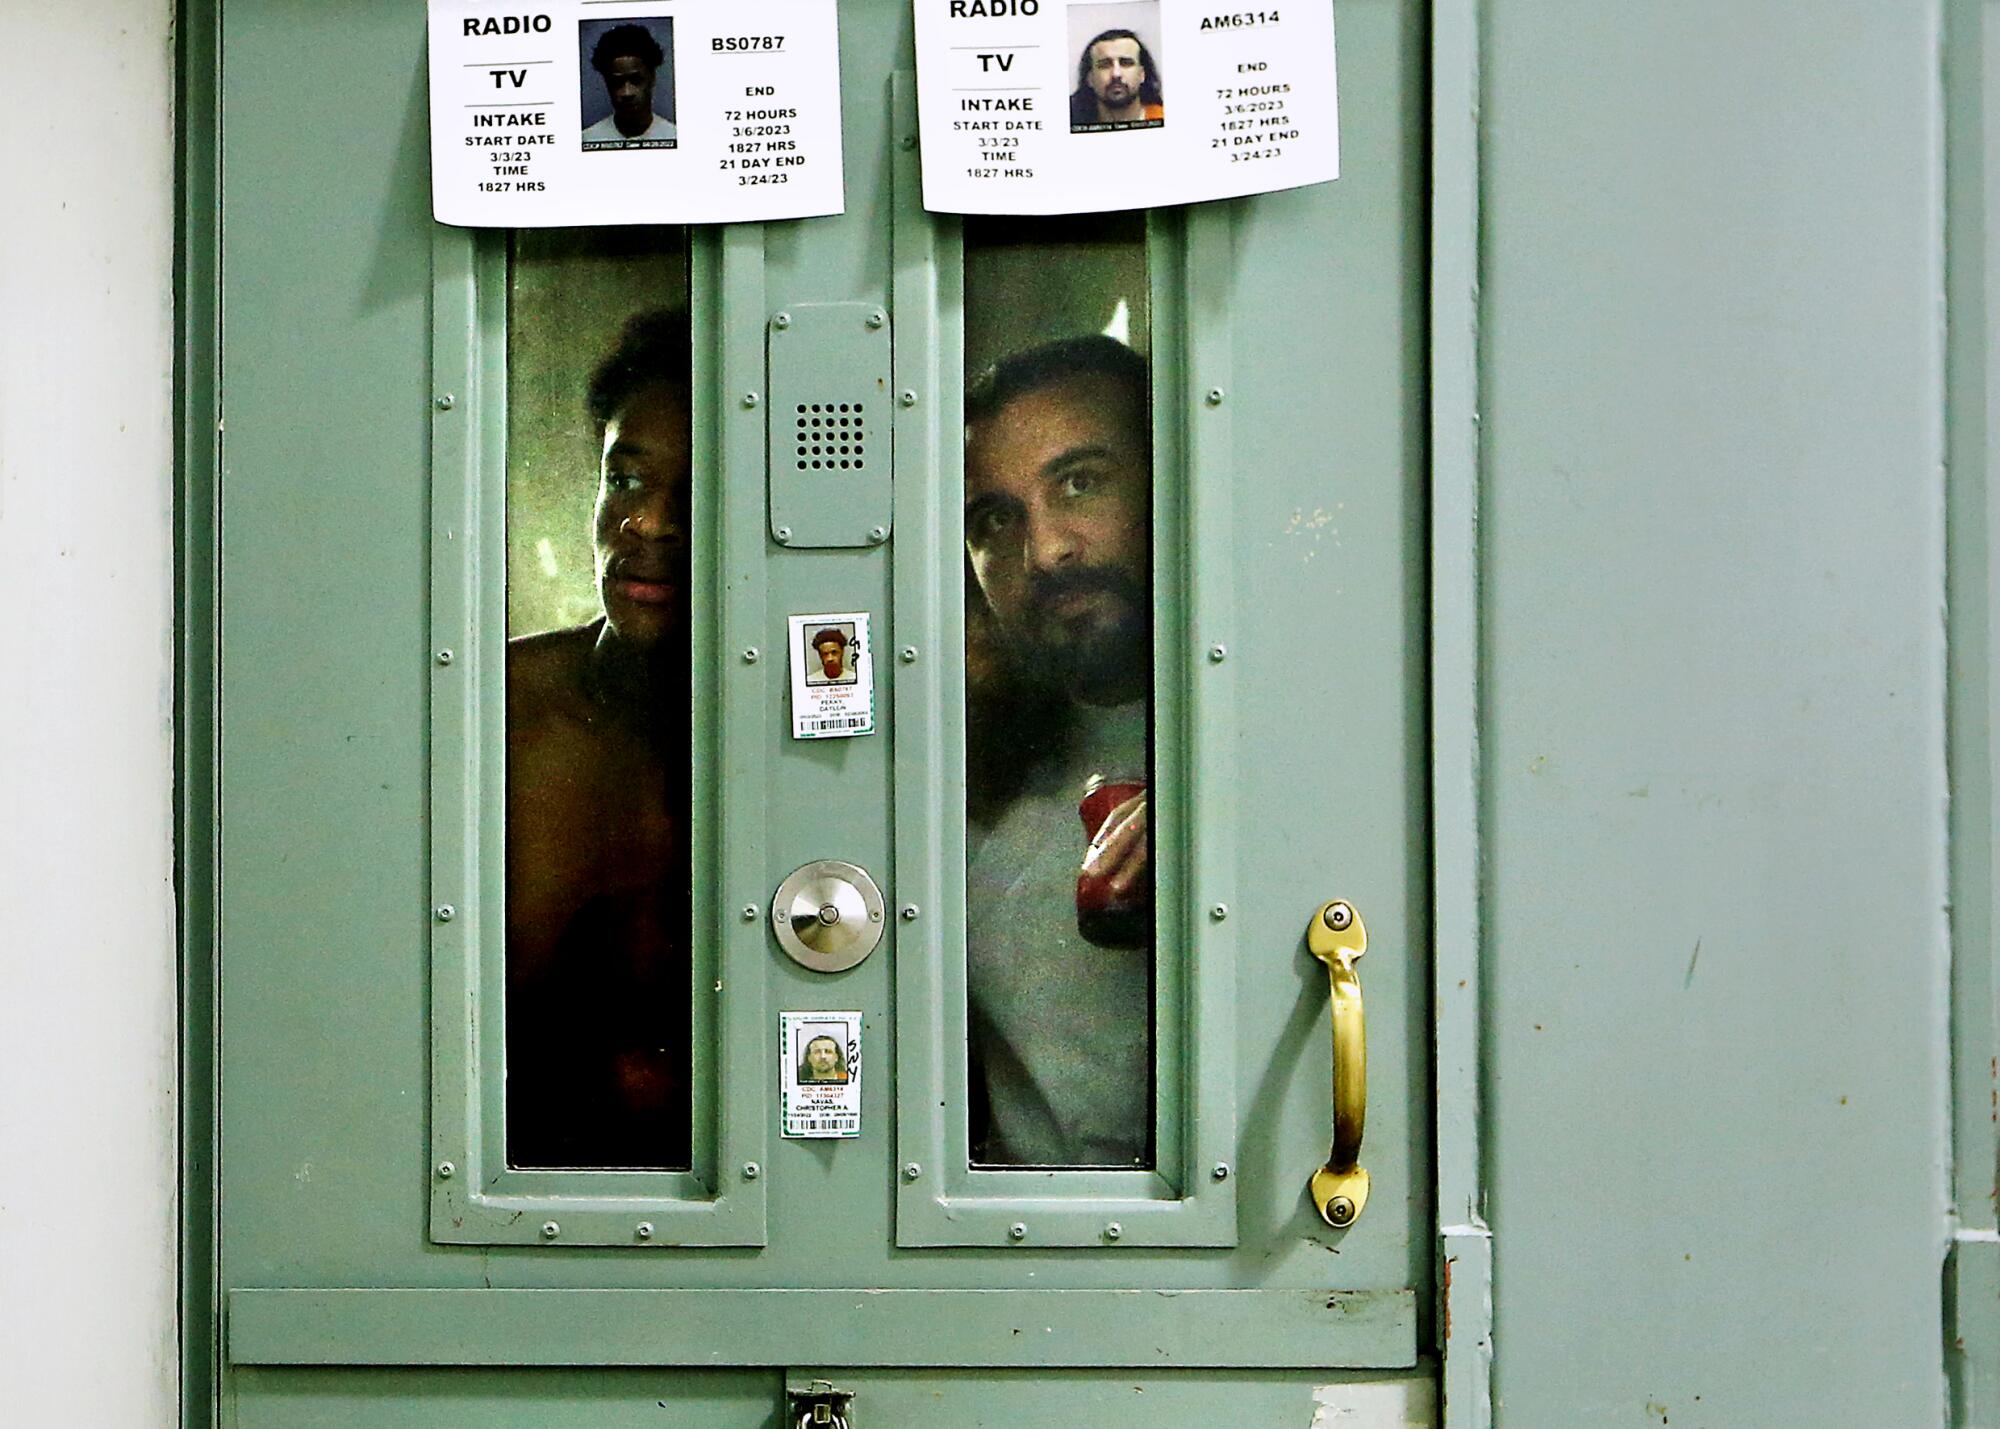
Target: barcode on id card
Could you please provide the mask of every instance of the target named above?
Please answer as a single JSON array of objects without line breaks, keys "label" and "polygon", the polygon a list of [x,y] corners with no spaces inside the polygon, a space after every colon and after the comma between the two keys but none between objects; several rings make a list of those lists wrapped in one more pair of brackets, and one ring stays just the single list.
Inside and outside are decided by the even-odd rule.
[{"label": "barcode on id card", "polygon": [[858,1118],[844,1117],[840,1118],[794,1118],[789,1133],[793,1135],[806,1135],[816,1133],[836,1133],[859,1134]]},{"label": "barcode on id card", "polygon": [[848,717],[816,720],[810,719],[802,721],[802,729],[811,732],[824,732],[859,729],[867,726],[872,721],[865,717]]}]

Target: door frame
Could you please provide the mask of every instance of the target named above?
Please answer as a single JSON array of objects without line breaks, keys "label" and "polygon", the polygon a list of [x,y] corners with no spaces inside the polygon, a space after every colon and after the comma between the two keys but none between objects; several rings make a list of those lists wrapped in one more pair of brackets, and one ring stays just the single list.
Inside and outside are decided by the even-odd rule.
[{"label": "door frame", "polygon": [[1449,1429],[1488,1429],[1492,1422],[1493,1237],[1486,1219],[1481,1091],[1483,1009],[1481,868],[1484,845],[1479,738],[1482,723],[1479,516],[1480,480],[1481,0],[1431,0],[1429,372],[1430,452],[1430,632],[1435,1204],[1438,1216],[1436,1341],[1442,1359],[1442,1422]]}]

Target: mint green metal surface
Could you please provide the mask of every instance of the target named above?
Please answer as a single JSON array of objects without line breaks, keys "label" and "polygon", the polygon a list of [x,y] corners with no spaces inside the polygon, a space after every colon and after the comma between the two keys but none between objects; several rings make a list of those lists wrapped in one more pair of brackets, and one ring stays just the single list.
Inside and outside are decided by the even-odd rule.
[{"label": "mint green metal surface", "polygon": [[[808,1386],[816,1375],[806,1371],[573,1370],[385,1369],[336,1372],[271,1367],[240,1372],[237,1429],[431,1429],[440,1424],[518,1425],[520,1429],[771,1429],[785,1384]],[[1315,1391],[1332,1379],[1379,1393],[1395,1386],[1397,1376],[1323,1375],[1308,1371],[1244,1374],[1059,1371],[914,1371],[833,1369],[818,1374],[857,1391],[852,1418],[857,1426],[922,1426],[946,1422],[956,1429],[1018,1429],[1022,1426],[1089,1424],[1095,1429],[1155,1429],[1162,1424],[1203,1424],[1225,1402],[1235,1423],[1308,1426],[1315,1411]],[[1426,1390],[1419,1384],[1407,1396],[1419,1408]],[[1359,1420],[1373,1427],[1393,1421]]]},{"label": "mint green metal surface", "polygon": [[1995,650],[1996,614],[1996,517],[1991,481],[1995,405],[1991,355],[1995,330],[1989,294],[2000,292],[2000,252],[1993,243],[1992,198],[2000,189],[2000,45],[1991,6],[1954,2],[1945,9],[1945,197],[1947,444],[1946,537],[1950,687],[1951,876],[1954,1242],[1946,1265],[1944,1333],[1954,1424],[1962,1428],[2000,1421],[2000,1156],[1995,1110],[2000,1101],[2000,1017],[1996,1017],[1995,904],[1997,781]]},{"label": "mint green metal surface", "polygon": [[[1364,1429],[1428,1429],[1434,1424],[1433,1364],[1424,1364],[1415,1376],[1360,1374],[1332,1376],[1303,1371],[1227,1375],[1198,1371],[1162,1375],[1138,1369],[1122,1374],[1085,1371],[1050,1372],[883,1370],[791,1370],[787,1386],[803,1387],[825,1378],[855,1393],[851,1418],[856,1425],[918,1426],[938,1423],[941,1413],[949,1413],[951,1429],[1018,1429],[1022,1426],[1087,1425],[1092,1429],[1158,1429],[1164,1425],[1203,1425],[1213,1422],[1218,1405],[1227,1405],[1228,1422],[1249,1426],[1359,1426]],[[1360,1385],[1372,1412],[1351,1411],[1354,1400],[1319,1393],[1332,1380],[1343,1390]],[[1403,1399],[1410,1415],[1391,1418],[1372,1407]]]},{"label": "mint green metal surface", "polygon": [[1945,1416],[1940,1288],[1948,1233],[1947,839],[1939,12],[1937,5],[1795,7],[1701,1],[1667,7],[1487,3],[1482,107],[1481,505],[1487,1164],[1495,1255],[1495,1420],[1506,1425],[1938,1425]]},{"label": "mint green metal surface", "polygon": [[1431,473],[1430,530],[1431,779],[1434,889],[1433,1010],[1436,1043],[1435,1120],[1438,1223],[1438,1298],[1433,1340],[1442,1361],[1442,1410],[1449,1429],[1487,1429],[1492,1422],[1492,1239],[1486,1216],[1482,1134],[1482,1009],[1486,986],[1480,959],[1481,903],[1479,508],[1479,0],[1437,0],[1432,13],[1430,360]]},{"label": "mint green metal surface", "polygon": [[[690,911],[694,987],[716,989],[696,1002],[694,1162],[691,1172],[576,1174],[509,1169],[498,1132],[504,1115],[504,1048],[485,1030],[504,1027],[505,684],[506,570],[493,553],[505,550],[505,276],[502,244],[464,231],[438,228],[434,236],[432,650],[433,1007],[458,1010],[433,1019],[432,1237],[448,1244],[543,1244],[551,1220],[567,1245],[761,1245],[764,1235],[765,1184],[740,1169],[763,1159],[769,1098],[761,985],[721,977],[718,948],[742,932],[713,897]],[[694,887],[714,889],[724,857],[754,861],[763,834],[763,744],[727,739],[757,714],[763,692],[739,676],[729,633],[759,629],[763,616],[754,581],[731,578],[759,544],[730,522],[755,510],[764,454],[760,433],[712,397],[730,362],[747,369],[755,356],[712,337],[695,354],[694,469],[717,474],[694,492],[695,547],[711,559],[696,563],[691,608],[697,638],[691,650],[697,718],[688,777],[695,811]],[[726,247],[711,230],[691,246],[691,287],[697,331],[734,336],[755,319],[763,262],[756,228],[746,228]]]},{"label": "mint green metal surface", "polygon": [[775,1371],[567,1369],[506,1370],[426,1369],[321,1370],[278,1368],[235,1371],[234,1429],[431,1429],[441,1425],[475,1425],[500,1429],[772,1429],[774,1406],[782,1402],[781,1376]]},{"label": "mint green metal surface", "polygon": [[1952,1425],[1957,1429],[1973,1429],[2000,1420],[2000,1353],[1996,1353],[1995,1321],[2000,1319],[2000,1239],[1992,1238],[1990,1231],[1958,1239],[1952,1246],[1946,1262],[1944,1284],[1945,1357],[1951,1395]]},{"label": "mint green metal surface", "polygon": [[[217,759],[218,1170],[219,1288],[277,1278],[353,1284],[420,1273],[427,1135],[427,863],[426,762],[430,227],[425,193],[421,78],[409,34],[422,15],[381,6],[310,12],[246,5],[223,16],[221,294]],[[317,153],[293,114],[298,56],[311,53],[363,121]]]},{"label": "mint green metal surface", "polygon": [[1304,1367],[1415,1363],[1401,1351],[1414,1333],[1414,1293],[1236,1290],[590,1290],[241,1290],[229,1296],[229,1352],[232,1364],[685,1365],[776,1364],[794,1360],[806,1342],[829,1365]]}]

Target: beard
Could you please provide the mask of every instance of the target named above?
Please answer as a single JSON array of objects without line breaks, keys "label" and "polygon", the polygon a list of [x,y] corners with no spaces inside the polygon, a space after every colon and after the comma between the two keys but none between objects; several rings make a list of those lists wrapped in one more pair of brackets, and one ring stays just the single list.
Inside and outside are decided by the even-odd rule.
[{"label": "beard", "polygon": [[1106,107],[1114,109],[1125,107],[1131,103],[1134,93],[1133,89],[1122,81],[1112,81],[1101,94],[1101,101]]},{"label": "beard", "polygon": [[[1143,583],[1122,572],[1104,566],[1042,574],[1033,581],[1023,623],[1040,675],[1077,701],[1090,705],[1118,702],[1143,694],[1150,684],[1152,644],[1150,596]],[[1097,598],[1081,611],[1063,610],[1065,603],[1084,597]]]}]

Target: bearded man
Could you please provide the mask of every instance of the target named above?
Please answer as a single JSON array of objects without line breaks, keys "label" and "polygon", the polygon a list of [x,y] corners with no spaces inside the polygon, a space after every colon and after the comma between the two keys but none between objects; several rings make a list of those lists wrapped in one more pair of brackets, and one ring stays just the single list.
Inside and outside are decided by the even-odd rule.
[{"label": "bearded man", "polygon": [[1070,99],[1071,131],[1156,127],[1164,122],[1163,88],[1158,63],[1136,33],[1128,29],[1110,29],[1099,34],[1086,45],[1079,59],[1077,82]]},{"label": "bearded man", "polygon": [[[1150,1161],[1152,1121],[1152,883],[1147,799],[1152,675],[1151,472],[1147,367],[1136,353],[1107,337],[1059,341],[1003,360],[968,392],[964,531],[980,651],[969,651],[970,668],[1001,671],[991,690],[970,691],[969,772],[975,810],[969,841],[967,957],[975,1103],[984,1106],[984,1135],[975,1157],[985,1164],[1134,1167]],[[1080,925],[1080,877],[1109,900],[1140,908],[1147,932],[1109,947],[1090,940]],[[1114,805],[1087,842],[1078,826],[1079,801],[1095,774],[1139,790]]]}]

